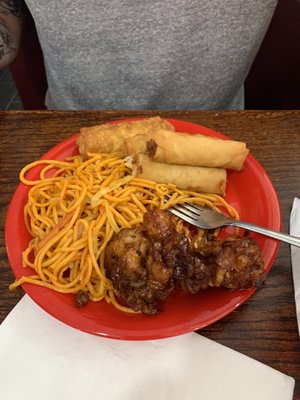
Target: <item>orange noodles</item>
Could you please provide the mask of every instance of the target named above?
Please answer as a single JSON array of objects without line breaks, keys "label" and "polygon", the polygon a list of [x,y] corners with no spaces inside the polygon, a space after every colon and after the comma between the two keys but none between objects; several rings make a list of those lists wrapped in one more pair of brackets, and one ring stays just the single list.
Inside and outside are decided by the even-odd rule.
[{"label": "orange noodles", "polygon": [[[132,176],[127,161],[114,154],[91,154],[85,162],[81,156],[74,156],[65,161],[39,160],[28,165],[20,172],[20,179],[24,184],[32,186],[29,191],[27,204],[24,209],[25,224],[32,238],[27,248],[22,255],[23,266],[34,270],[32,275],[22,277],[10,285],[10,290],[26,282],[49,288],[59,292],[76,294],[80,291],[87,292],[91,301],[105,300],[124,312],[134,312],[129,308],[125,307],[117,302],[112,285],[105,273],[105,250],[108,242],[116,232],[123,228],[129,228],[142,224],[144,212],[157,208],[167,209],[174,204],[188,200],[201,205],[207,205],[212,208],[224,207],[232,217],[238,218],[237,212],[220,196],[211,194],[204,194],[180,190],[171,184],[160,184]],[[39,179],[33,181],[26,178],[27,172],[33,168],[44,165],[40,173]],[[187,226],[182,220],[177,220],[177,230],[187,234],[188,230]],[[169,201],[165,201],[165,194],[171,195]]]}]

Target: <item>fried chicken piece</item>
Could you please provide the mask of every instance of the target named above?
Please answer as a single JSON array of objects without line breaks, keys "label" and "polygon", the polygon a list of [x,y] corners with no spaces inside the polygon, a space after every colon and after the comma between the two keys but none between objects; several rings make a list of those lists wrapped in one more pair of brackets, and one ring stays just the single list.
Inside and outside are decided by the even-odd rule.
[{"label": "fried chicken piece", "polygon": [[205,289],[210,286],[213,287],[218,287],[222,286],[231,289],[248,288],[260,286],[266,278],[264,262],[259,248],[253,238],[249,237],[239,238],[241,237],[228,237],[224,239],[218,239],[204,236],[202,243],[197,242],[191,244],[192,259],[193,261],[185,270],[181,271],[181,275],[179,279],[180,286],[185,290],[192,293],[196,293],[201,289]]},{"label": "fried chicken piece", "polygon": [[170,213],[157,210],[156,211],[148,212],[144,215],[144,221],[143,225],[146,237],[152,242],[156,250],[160,251],[162,262],[170,269],[174,271],[181,268],[182,265],[185,264],[190,256],[188,240],[184,235],[177,233],[174,222]]},{"label": "fried chicken piece", "polygon": [[198,257],[190,257],[189,260],[191,262],[186,262],[180,266],[176,271],[176,282],[178,287],[187,292],[194,294],[198,293],[200,290],[207,289],[209,285],[212,275],[214,275],[215,271],[214,265]]},{"label": "fried chicken piece", "polygon": [[[208,288],[212,276],[215,274],[216,266],[213,259],[213,251],[217,251],[217,241],[212,247],[212,242],[214,237],[211,231],[206,231],[199,241],[197,234],[194,239],[189,245],[187,256],[182,263],[180,267],[176,269],[176,276],[177,286],[183,290],[193,294],[197,293],[201,290]],[[219,251],[222,249],[220,244]]]},{"label": "fried chicken piece", "polygon": [[143,226],[145,233],[149,240],[156,242],[161,243],[167,238],[176,232],[175,225],[169,212],[165,212],[157,210],[151,211],[144,214],[143,222]]},{"label": "fried chicken piece", "polygon": [[[112,282],[115,289],[125,303],[136,311],[141,311],[146,314],[155,314],[158,312],[161,302],[165,300],[174,288],[173,279],[173,268],[162,262],[161,246],[161,242],[157,241],[151,241],[145,236],[159,237],[151,225],[148,232],[142,229],[124,229],[114,236],[108,245],[106,251],[106,275]],[[160,229],[160,223],[157,228]],[[163,240],[163,234],[160,239]]]},{"label": "fried chicken piece", "polygon": [[217,287],[221,285],[229,289],[246,288],[256,287],[261,285],[265,281],[266,277],[264,262],[259,248],[253,238],[249,237],[242,238],[228,238],[223,241],[223,247],[220,253],[216,257],[217,270],[215,275],[212,280],[212,285]]},{"label": "fried chicken piece", "polygon": [[251,237],[240,238],[230,237],[223,239],[217,239],[208,231],[201,240],[195,240],[190,243],[185,236],[176,232],[175,226],[170,212],[157,210],[145,213],[143,226],[140,228],[124,229],[114,236],[107,246],[105,266],[107,276],[112,282],[115,289],[125,303],[137,311],[141,311],[146,314],[155,314],[159,311],[161,303],[168,297],[175,287],[179,288],[190,293],[196,293],[210,286],[222,286],[230,289],[245,288],[259,286],[265,279],[264,264],[259,247]]}]

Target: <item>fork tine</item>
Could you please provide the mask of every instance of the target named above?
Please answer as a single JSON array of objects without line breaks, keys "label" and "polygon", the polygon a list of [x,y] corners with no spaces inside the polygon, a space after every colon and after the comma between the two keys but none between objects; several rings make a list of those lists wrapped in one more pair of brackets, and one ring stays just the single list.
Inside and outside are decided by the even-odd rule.
[{"label": "fork tine", "polygon": [[[200,217],[205,208],[193,203],[189,202],[186,202],[182,203],[172,204],[170,208],[168,208],[168,211],[180,218],[191,224],[200,228],[203,228],[203,226],[200,222],[198,218]],[[168,194],[164,196],[167,200],[171,199],[171,195]]]},{"label": "fork tine", "polygon": [[198,216],[199,218],[200,213],[198,212],[190,206],[185,203],[178,203],[180,204],[175,204],[171,206],[172,209],[176,209],[179,212],[193,219],[197,219]]},{"label": "fork tine", "polygon": [[195,219],[188,215],[182,212],[183,210],[176,208],[174,207],[176,206],[172,206],[172,208],[169,208],[168,211],[180,218],[193,225],[199,226],[197,219]]},{"label": "fork tine", "polygon": [[199,216],[204,211],[204,207],[202,207],[196,204],[190,202],[186,202],[184,203],[180,203],[180,205],[188,210],[193,213]]},{"label": "fork tine", "polygon": [[[190,223],[190,224],[197,225],[197,214],[194,215],[192,212],[187,209],[186,210],[183,206],[183,204],[173,204],[168,210],[175,215],[180,218]],[[168,199],[169,199],[172,197],[169,195],[164,196]]]},{"label": "fork tine", "polygon": [[[185,203],[180,203],[172,205],[172,206],[170,207],[175,208],[181,212],[185,213],[190,217],[194,217],[194,215],[191,215],[191,213],[195,214],[195,218],[196,217],[200,215],[204,210],[204,208],[196,204],[189,202],[183,202]],[[169,200],[172,197],[169,195],[164,196]]]}]

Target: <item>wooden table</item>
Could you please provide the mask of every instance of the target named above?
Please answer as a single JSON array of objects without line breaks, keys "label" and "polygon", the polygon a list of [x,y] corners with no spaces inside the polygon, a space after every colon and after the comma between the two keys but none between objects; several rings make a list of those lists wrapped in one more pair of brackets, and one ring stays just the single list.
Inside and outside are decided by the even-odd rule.
[{"label": "wooden table", "polygon": [[[60,141],[79,131],[80,127],[106,122],[115,119],[140,116],[147,117],[155,115],[194,122],[215,129],[235,139],[245,141],[250,149],[252,154],[264,167],[271,179],[278,194],[282,212],[283,231],[288,232],[290,212],[294,196],[300,196],[300,111],[153,111],[44,111],[32,112],[20,111],[0,112],[0,178],[1,225],[0,262],[0,323],[4,319],[24,294],[22,289],[10,292],[7,285],[14,280],[6,254],[3,229],[8,205],[18,183],[18,173],[24,165],[35,160]],[[268,276],[267,283],[263,289],[258,291],[244,304],[225,318],[201,330],[201,334],[224,345],[236,350],[295,378],[296,382],[294,399],[300,399],[300,345],[296,320],[289,245],[281,244],[275,263]]]}]

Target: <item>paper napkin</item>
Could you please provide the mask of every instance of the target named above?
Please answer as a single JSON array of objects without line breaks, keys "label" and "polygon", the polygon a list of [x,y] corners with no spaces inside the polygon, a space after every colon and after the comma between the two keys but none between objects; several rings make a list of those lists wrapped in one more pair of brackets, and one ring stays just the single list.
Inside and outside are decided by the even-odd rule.
[{"label": "paper napkin", "polygon": [[190,400],[196,399],[211,400],[292,400],[295,380],[261,363],[194,333],[187,334],[173,338],[150,341],[119,341],[90,335],[66,326],[43,311],[26,294],[1,325],[0,330],[0,400],[20,399],[25,400],[68,400],[96,399],[115,400]]},{"label": "paper napkin", "polygon": [[[297,318],[299,334],[300,336],[300,248],[291,245],[291,251],[292,267],[294,286],[295,302],[296,306]],[[294,200],[290,218],[290,234],[296,236],[300,237],[300,199],[296,198]]]}]

